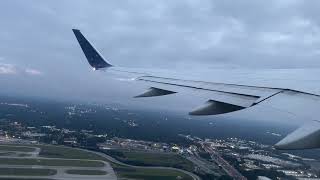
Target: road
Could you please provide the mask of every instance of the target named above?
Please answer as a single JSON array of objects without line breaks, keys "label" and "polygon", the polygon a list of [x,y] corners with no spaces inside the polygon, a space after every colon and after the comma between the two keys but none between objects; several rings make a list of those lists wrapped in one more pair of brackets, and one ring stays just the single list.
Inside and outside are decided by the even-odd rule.
[{"label": "road", "polygon": [[245,177],[240,173],[232,166],[219,155],[220,154],[216,152],[210,147],[203,143],[201,143],[201,145],[206,152],[210,154],[212,160],[213,160],[225,170],[227,174],[235,179],[240,180],[247,180],[247,178]]}]

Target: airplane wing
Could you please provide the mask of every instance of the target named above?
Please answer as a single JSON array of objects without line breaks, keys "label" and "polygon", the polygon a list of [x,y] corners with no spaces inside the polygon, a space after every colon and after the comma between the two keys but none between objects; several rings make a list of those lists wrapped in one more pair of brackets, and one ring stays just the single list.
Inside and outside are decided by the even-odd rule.
[{"label": "airplane wing", "polygon": [[138,98],[160,96],[168,95],[181,92],[186,93],[191,93],[195,92],[206,97],[210,97],[203,105],[189,112],[190,115],[198,116],[215,115],[229,113],[241,110],[255,106],[269,107],[292,114],[304,120],[309,120],[309,123],[296,130],[277,143],[274,147],[278,149],[301,149],[320,148],[320,122],[318,119],[319,115],[320,95],[290,89],[271,87],[253,86],[238,84],[219,83],[211,82],[186,80],[182,79],[164,77],[146,73],[133,71],[111,65],[87,39],[83,35],[78,29],[72,29],[89,63],[94,70],[107,71],[112,71],[132,73],[137,75],[136,81],[142,81],[150,84],[150,88],[145,92],[134,97]]}]

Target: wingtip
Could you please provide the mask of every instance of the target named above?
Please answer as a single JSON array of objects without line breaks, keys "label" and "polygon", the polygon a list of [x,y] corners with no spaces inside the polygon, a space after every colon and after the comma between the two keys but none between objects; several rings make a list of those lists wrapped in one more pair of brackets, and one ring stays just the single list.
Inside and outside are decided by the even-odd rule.
[{"label": "wingtip", "polygon": [[95,48],[84,36],[79,29],[74,29],[76,28],[72,29],[72,30],[81,48],[87,59],[89,63],[94,69],[98,69],[112,67],[112,65],[105,60],[103,56],[99,53],[99,51],[95,49]]},{"label": "wingtip", "polygon": [[76,28],[72,29],[73,32],[77,31],[81,31],[78,29],[74,29]]}]

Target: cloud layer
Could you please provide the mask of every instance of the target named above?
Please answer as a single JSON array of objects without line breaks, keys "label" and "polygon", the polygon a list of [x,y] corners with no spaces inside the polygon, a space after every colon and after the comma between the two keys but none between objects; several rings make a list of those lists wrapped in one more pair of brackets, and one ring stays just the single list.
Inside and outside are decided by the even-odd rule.
[{"label": "cloud layer", "polygon": [[[187,63],[215,67],[215,65],[229,67],[276,68],[291,68],[320,67],[319,59],[320,35],[320,22],[318,9],[320,2],[315,0],[306,1],[298,0],[282,0],[260,1],[250,0],[234,2],[230,0],[218,1],[205,0],[201,1],[190,0],[186,1],[167,1],[143,0],[138,2],[128,1],[121,3],[117,1],[66,1],[58,3],[50,1],[32,2],[23,2],[22,1],[1,1],[2,10],[0,19],[3,25],[0,31],[0,37],[8,49],[1,47],[6,55],[13,56],[16,62],[22,63],[21,57],[41,66],[55,66],[59,64],[78,65],[76,58],[82,58],[70,29],[79,28],[86,34],[107,57],[122,65],[131,66],[156,66],[166,68]],[[10,9],[16,9],[19,13],[15,13]]]},{"label": "cloud layer", "polygon": [[0,63],[0,76],[1,74],[6,75],[26,75],[24,74],[31,75],[40,75],[43,73],[40,71],[35,69],[22,67],[12,64],[4,63]]},{"label": "cloud layer", "polygon": [[25,71],[25,73],[32,75],[40,75],[43,73],[41,71],[34,69],[30,68],[26,68]]},{"label": "cloud layer", "polygon": [[0,74],[16,74],[16,69],[13,65],[9,64],[1,64],[0,62]]},{"label": "cloud layer", "polygon": [[[189,74],[196,69],[209,72],[214,68],[319,68],[320,46],[320,1],[316,0],[305,1],[301,0],[272,0],[268,1],[246,0],[241,1],[227,0],[200,0],[173,1],[159,0],[120,1],[112,0],[108,1],[72,0],[56,2],[47,0],[35,1],[3,0],[0,4],[1,9],[0,14],[1,27],[0,32],[0,54],[8,59],[1,59],[0,74],[14,74],[18,71],[20,75],[13,79],[1,78],[1,83],[15,90],[30,87],[30,92],[39,95],[73,96],[80,98],[95,96],[102,100],[118,97],[128,97],[126,89],[136,90],[91,71],[72,33],[71,28],[79,28],[95,45],[108,60],[116,65],[131,67],[154,68],[162,68]],[[23,74],[38,75],[44,76],[26,76],[33,80],[27,81]],[[37,89],[32,89],[36,86],[28,83],[36,84]],[[209,73],[202,76],[210,77]]]}]

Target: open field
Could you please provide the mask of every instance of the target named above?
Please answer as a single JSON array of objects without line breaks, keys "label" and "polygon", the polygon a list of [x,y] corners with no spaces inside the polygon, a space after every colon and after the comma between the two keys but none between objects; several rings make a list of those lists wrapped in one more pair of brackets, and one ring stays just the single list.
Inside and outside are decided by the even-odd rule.
[{"label": "open field", "polygon": [[30,165],[51,166],[62,166],[81,167],[103,167],[105,163],[97,161],[77,160],[67,160],[47,159],[32,159],[28,158],[24,159],[18,158],[0,158],[0,164],[11,165]]},{"label": "open field", "polygon": [[179,155],[171,153],[159,153],[137,152],[129,151],[117,150],[110,150],[112,151],[107,151],[107,155],[108,154],[120,161],[130,164],[135,165],[152,166],[156,166],[173,167],[186,170],[189,171],[193,171],[194,167],[192,162],[186,159]]},{"label": "open field", "polygon": [[[48,166],[49,169],[51,165],[52,166],[68,166],[79,167],[79,169],[75,170],[66,169],[65,173],[70,173],[75,175],[82,174],[95,173],[102,174],[99,169],[94,172],[86,170],[80,168],[89,167],[99,167],[104,163],[97,161],[85,161],[88,160],[99,160],[104,161],[109,163],[117,174],[118,178],[145,179],[166,179],[171,180],[181,179],[185,180],[194,179],[189,175],[179,171],[168,169],[150,169],[141,167],[141,168],[132,167],[110,161],[109,159],[99,154],[93,152],[85,151],[80,149],[67,147],[63,146],[41,145],[23,145],[33,147],[40,148],[39,158],[6,158],[0,158],[0,164],[4,164],[19,165],[23,164],[26,165],[35,165]],[[147,155],[148,161],[152,161],[157,156],[153,155]],[[183,157],[176,157],[175,161],[181,163],[184,162],[179,159]],[[70,160],[59,160],[53,158],[65,158]],[[143,157],[143,154],[137,154],[140,156],[138,159]],[[158,163],[158,165],[164,166],[165,164]],[[41,158],[52,158],[54,159],[39,159]],[[22,145],[15,145],[14,145],[16,148]],[[171,158],[170,156],[168,157],[159,157],[162,158]],[[132,154],[128,154],[128,156],[135,156]],[[47,180],[46,177],[42,179]],[[20,178],[16,178],[17,180]]]},{"label": "open field", "polygon": [[74,169],[70,170],[67,170],[66,173],[69,174],[85,175],[106,175],[107,173],[107,172],[100,170],[81,170]]},{"label": "open field", "polygon": [[61,146],[42,145],[41,145],[37,145],[37,147],[41,148],[41,150],[39,154],[40,157],[55,158],[59,158],[78,159],[83,159],[100,160],[104,160],[99,155],[92,153],[91,153],[74,148],[67,147]]},{"label": "open field", "polygon": [[12,151],[27,152],[31,152],[35,151],[35,148],[32,147],[18,146],[4,145],[0,145],[0,151]]},{"label": "open field", "polygon": [[[26,180],[26,178],[9,178],[5,177],[7,178],[0,178],[0,180]],[[37,179],[33,178],[28,178],[28,180],[54,180],[54,179],[40,178],[35,178]]]},{"label": "open field", "polygon": [[[42,148],[39,155],[43,157],[56,158],[82,159],[88,159],[101,160],[109,162],[115,171],[118,177],[123,178],[127,178],[150,179],[157,179],[157,177],[161,177],[162,179],[176,179],[179,175],[183,179],[192,179],[190,176],[178,171],[170,170],[162,170],[139,168],[134,168],[117,164],[112,162],[105,158],[97,154],[80,150],[79,149],[60,146],[43,145],[39,145],[36,147]],[[150,155],[148,159],[152,162],[152,159],[157,159],[157,155]],[[185,166],[190,168],[189,163],[191,163],[190,161],[187,161],[188,164]],[[141,158],[144,154],[139,154]],[[157,166],[161,166],[160,162]],[[179,159],[181,158],[183,157],[179,157]]]},{"label": "open field", "polygon": [[53,175],[57,173],[57,171],[52,169],[44,169],[26,168],[0,168],[0,175],[6,175],[23,176],[48,176]]},{"label": "open field", "polygon": [[11,156],[17,154],[14,152],[0,152],[0,156]]},{"label": "open field", "polygon": [[0,156],[8,156],[23,157],[28,157],[32,155],[25,153],[15,152],[9,151],[11,152],[0,152]]},{"label": "open field", "polygon": [[178,171],[170,170],[150,169],[144,169],[142,168],[136,169],[128,167],[117,167],[119,168],[115,168],[116,173],[117,172],[121,172],[118,175],[122,178],[138,179],[151,180],[164,180],[162,179],[171,180],[175,180],[179,179],[188,180],[192,180],[192,178],[190,176]]},{"label": "open field", "polygon": [[27,157],[32,156],[30,154],[20,153],[15,155],[17,155],[17,157]]}]

